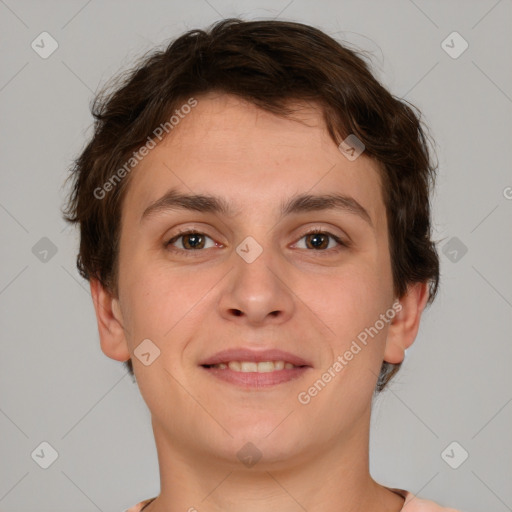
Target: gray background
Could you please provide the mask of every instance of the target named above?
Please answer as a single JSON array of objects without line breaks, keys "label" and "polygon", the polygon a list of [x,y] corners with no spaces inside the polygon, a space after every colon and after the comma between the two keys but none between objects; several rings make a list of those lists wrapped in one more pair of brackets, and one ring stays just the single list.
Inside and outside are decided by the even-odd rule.
[{"label": "gray background", "polygon": [[[470,512],[512,510],[512,374],[509,369],[512,355],[512,241],[511,236],[512,190],[512,143],[511,1],[349,1],[263,0],[235,2],[223,0],[155,1],[30,1],[0,0],[1,75],[0,80],[1,165],[0,218],[1,224],[0,273],[1,356],[0,361],[0,510],[4,512],[47,511],[119,511],[159,492],[159,475],[149,413],[137,388],[121,364],[105,357],[100,349],[88,284],[80,278],[74,266],[78,235],[60,218],[67,170],[91,133],[90,101],[100,86],[146,51],[191,28],[204,27],[222,17],[269,18],[307,22],[372,53],[375,73],[393,93],[419,106],[436,141],[440,172],[434,203],[435,234],[441,255],[442,287],[435,304],[426,311],[415,345],[409,350],[399,376],[375,404],[371,439],[372,475],[379,481]],[[30,45],[44,31],[48,31],[60,47],[44,60]],[[440,43],[456,30],[470,46],[456,59],[448,55]],[[42,469],[31,454],[46,440],[59,454],[49,469]],[[440,455],[453,440],[459,443],[447,456]],[[461,49],[460,40],[447,40],[453,51]],[[461,463],[465,449],[470,455],[456,470],[449,466]]]}]

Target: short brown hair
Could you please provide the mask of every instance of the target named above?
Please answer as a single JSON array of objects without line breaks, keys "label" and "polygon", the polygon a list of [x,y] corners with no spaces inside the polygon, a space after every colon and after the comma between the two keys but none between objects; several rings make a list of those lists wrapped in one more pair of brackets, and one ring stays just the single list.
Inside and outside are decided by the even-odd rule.
[{"label": "short brown hair", "polygon": [[[429,304],[434,300],[439,282],[439,260],[435,245],[431,238],[430,193],[435,181],[436,166],[432,163],[420,112],[413,105],[390,94],[371,73],[367,64],[356,52],[341,44],[320,30],[301,23],[281,21],[248,21],[232,18],[219,21],[206,30],[191,30],[170,43],[165,50],[154,50],[116,82],[112,93],[103,92],[96,97],[91,107],[95,121],[93,137],[70,169],[73,186],[64,212],[65,220],[80,225],[80,246],[77,261],[78,270],[85,279],[95,278],[117,296],[117,266],[122,202],[129,182],[129,176],[123,179],[99,200],[96,193],[133,155],[187,98],[214,91],[236,95],[267,111],[283,117],[292,114],[291,100],[313,102],[321,107],[330,137],[337,145],[352,133],[365,145],[365,155],[380,163],[384,202],[387,212],[394,293],[400,299],[410,283],[429,282]],[[380,392],[401,365],[383,362],[376,389]],[[125,364],[133,377],[133,368],[130,358]]]}]

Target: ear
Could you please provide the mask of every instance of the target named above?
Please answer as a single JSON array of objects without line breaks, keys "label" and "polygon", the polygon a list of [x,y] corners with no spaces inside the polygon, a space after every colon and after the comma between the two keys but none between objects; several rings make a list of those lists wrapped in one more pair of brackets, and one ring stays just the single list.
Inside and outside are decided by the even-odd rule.
[{"label": "ear", "polygon": [[426,305],[428,298],[429,292],[427,283],[415,283],[410,285],[407,292],[400,300],[401,310],[399,310],[391,322],[389,327],[384,356],[384,361],[395,364],[403,362],[405,350],[411,346],[415,339],[418,331],[422,313]]},{"label": "ear", "polygon": [[90,278],[90,288],[96,315],[101,347],[104,354],[113,359],[119,361],[127,361],[130,357],[130,352],[126,340],[122,317],[119,305],[119,300],[111,295],[96,278]]}]

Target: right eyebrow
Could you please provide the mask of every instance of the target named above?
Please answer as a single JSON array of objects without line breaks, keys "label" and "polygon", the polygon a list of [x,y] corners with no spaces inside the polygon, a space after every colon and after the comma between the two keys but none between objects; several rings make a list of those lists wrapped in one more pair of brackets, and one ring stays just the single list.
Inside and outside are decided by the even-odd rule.
[{"label": "right eyebrow", "polygon": [[141,217],[141,221],[158,213],[170,210],[187,210],[211,213],[219,213],[229,217],[235,214],[232,210],[228,202],[221,197],[208,195],[194,194],[192,195],[180,193],[175,189],[171,189],[158,199],[146,207]]}]

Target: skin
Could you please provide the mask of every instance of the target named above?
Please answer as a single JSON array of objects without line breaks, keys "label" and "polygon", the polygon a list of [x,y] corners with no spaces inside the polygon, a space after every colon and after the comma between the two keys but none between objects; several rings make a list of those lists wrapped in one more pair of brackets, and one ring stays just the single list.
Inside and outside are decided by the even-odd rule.
[{"label": "skin", "polygon": [[[415,339],[428,294],[426,283],[414,283],[400,300],[401,310],[306,406],[297,400],[298,392],[305,391],[348,349],[356,336],[392,307],[394,300],[386,215],[377,163],[363,154],[353,162],[347,159],[329,137],[318,108],[305,104],[294,119],[278,117],[228,94],[198,96],[198,104],[132,172],[123,207],[120,243],[118,297],[110,293],[95,278],[90,281],[103,353],[120,362],[131,357],[140,391],[151,412],[160,468],[161,494],[144,512],[197,510],[202,511],[360,512],[401,510],[404,499],[371,479],[368,460],[371,401],[382,360],[398,363]],[[279,348],[305,358],[314,366],[298,379],[269,388],[247,390],[216,379],[198,366],[200,360],[223,349],[242,346],[256,349]],[[369,212],[373,226],[351,212],[333,210],[301,213],[279,218],[279,203],[298,193],[322,194],[335,192],[353,197]],[[233,216],[193,211],[160,211],[141,221],[145,208],[174,186],[184,193],[221,195],[237,213]],[[186,236],[174,241],[175,253],[164,244],[182,228],[191,228],[206,236],[204,249],[188,249]],[[161,350],[160,356],[147,367],[132,354],[143,339],[150,339]],[[256,260],[248,264],[235,250],[248,235],[254,238],[264,250]],[[349,247],[340,246],[329,237],[322,249],[312,248],[309,227],[352,241]],[[263,454],[256,464],[247,468],[235,455],[249,441]]]}]

